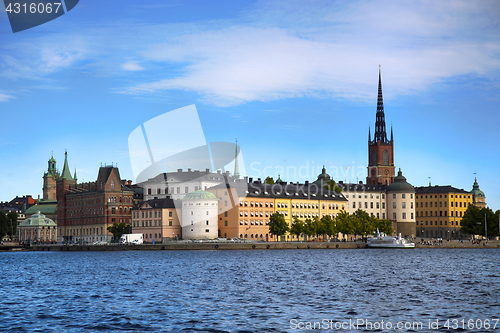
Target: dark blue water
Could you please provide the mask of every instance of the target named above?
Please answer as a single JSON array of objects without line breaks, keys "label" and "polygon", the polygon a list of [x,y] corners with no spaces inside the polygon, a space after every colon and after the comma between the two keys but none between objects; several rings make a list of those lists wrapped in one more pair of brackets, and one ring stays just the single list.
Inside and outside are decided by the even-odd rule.
[{"label": "dark blue water", "polygon": [[[362,250],[279,250],[257,251],[58,252],[0,253],[1,274],[0,331],[25,332],[106,332],[117,331],[134,332],[303,332],[328,327],[339,332],[392,332],[397,331],[430,332],[429,324],[438,321],[440,332],[500,332],[500,322],[494,327],[494,319],[500,318],[500,249],[430,249],[398,250],[366,249]],[[395,330],[398,321],[403,324],[422,323],[409,330]],[[373,326],[347,326],[348,321],[360,323],[370,321]],[[450,324],[457,323],[458,331],[442,327],[448,319]],[[478,328],[487,319],[491,321],[490,329]],[[382,320],[393,325],[392,331],[381,325]],[[473,325],[466,328],[471,318]]]}]

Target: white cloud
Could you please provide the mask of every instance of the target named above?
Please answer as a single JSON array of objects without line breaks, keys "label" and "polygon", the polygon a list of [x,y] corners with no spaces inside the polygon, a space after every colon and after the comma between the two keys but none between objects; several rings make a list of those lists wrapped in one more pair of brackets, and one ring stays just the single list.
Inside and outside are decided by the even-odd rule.
[{"label": "white cloud", "polygon": [[0,102],[10,101],[8,100],[12,99],[16,99],[15,98],[14,96],[1,93],[0,94]]},{"label": "white cloud", "polygon": [[144,67],[140,66],[137,61],[129,61],[127,62],[122,64],[121,67],[123,70],[130,71],[139,71],[144,70]]},{"label": "white cloud", "polygon": [[[500,67],[498,36],[491,33],[499,30],[488,7],[466,2],[455,2],[449,6],[424,1],[411,6],[400,2],[362,2],[350,3],[344,7],[322,5],[319,11],[311,10],[309,4],[292,3],[293,12],[276,3],[264,3],[265,15],[259,8],[248,16],[262,21],[249,24],[184,33],[148,47],[141,53],[145,59],[164,63],[186,62],[183,75],[166,75],[164,79],[137,85],[128,89],[131,94],[171,89],[183,89],[199,92],[208,101],[220,106],[235,105],[255,100],[262,101],[311,95],[326,95],[350,99],[372,99],[376,83],[377,65],[382,64],[383,81],[387,84],[383,91],[388,98],[426,89],[432,84],[452,76],[473,73],[483,75]],[[308,16],[296,21],[297,13],[308,12]],[[279,17],[275,22],[279,27],[272,25],[274,17]],[[484,3],[493,7],[496,3]]]}]

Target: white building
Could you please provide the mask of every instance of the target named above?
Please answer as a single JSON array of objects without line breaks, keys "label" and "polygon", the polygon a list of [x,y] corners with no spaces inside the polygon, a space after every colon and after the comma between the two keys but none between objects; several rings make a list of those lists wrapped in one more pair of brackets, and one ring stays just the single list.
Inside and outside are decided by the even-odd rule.
[{"label": "white building", "polygon": [[219,199],[212,193],[202,190],[197,190],[186,195],[182,200],[182,216],[181,220],[182,234],[182,239],[213,239],[218,237],[218,203]]},{"label": "white building", "polygon": [[207,189],[222,183],[228,178],[228,182],[232,182],[240,177],[233,177],[229,175],[229,172],[221,173],[219,169],[217,173],[211,173],[209,169],[202,171],[188,169],[187,171],[182,171],[182,169],[178,169],[177,172],[169,173],[163,173],[137,185],[143,188],[144,201],[169,197],[175,200],[181,199],[187,194],[199,190],[207,190]]}]

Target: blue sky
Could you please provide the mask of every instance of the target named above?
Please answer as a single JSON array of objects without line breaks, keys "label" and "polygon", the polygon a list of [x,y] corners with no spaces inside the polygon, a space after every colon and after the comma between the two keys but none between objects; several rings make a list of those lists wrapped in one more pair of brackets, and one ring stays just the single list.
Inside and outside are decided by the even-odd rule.
[{"label": "blue sky", "polygon": [[30,194],[35,197],[42,192],[42,177],[52,150],[61,170],[67,148],[70,168],[76,170],[80,181],[95,181],[100,163],[118,163],[122,178],[134,179],[128,152],[128,135],[138,126],[163,113],[192,104],[196,105],[207,142],[238,140],[244,157],[246,174],[251,177],[280,176],[287,181],[315,180],[323,163],[336,180],[364,180],[366,176],[368,127],[374,128],[377,95],[378,65],[382,65],[382,80],[387,127],[394,126],[395,162],[413,186],[434,185],[450,185],[471,191],[475,173],[490,207],[500,209],[499,145],[500,57],[500,3],[496,1],[348,1],[131,1],[107,2],[83,0],[71,11],[55,20],[34,28],[12,34],[5,11],[0,14],[0,111],[2,115],[0,181],[0,200],[7,201],[18,195]]}]

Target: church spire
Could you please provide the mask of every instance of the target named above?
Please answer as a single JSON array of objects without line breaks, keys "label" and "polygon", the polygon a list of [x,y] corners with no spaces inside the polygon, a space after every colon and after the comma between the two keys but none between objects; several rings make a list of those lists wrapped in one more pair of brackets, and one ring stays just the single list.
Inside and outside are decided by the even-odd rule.
[{"label": "church spire", "polygon": [[235,163],[234,172],[233,176],[237,179],[239,179],[240,175],[239,173],[238,156],[238,150],[237,139],[236,137],[235,152]]},{"label": "church spire", "polygon": [[391,141],[393,141],[393,131],[392,122],[391,125]]},{"label": "church spire", "polygon": [[376,118],[375,131],[375,135],[374,142],[380,141],[384,143],[387,142],[387,138],[386,129],[384,109],[383,102],[382,88],[381,79],[381,75],[380,64],[379,67],[379,75],[378,92],[377,109]]},{"label": "church spire", "polygon": [[368,141],[371,142],[371,129],[369,124],[369,126]]},{"label": "church spire", "polygon": [[73,180],[73,179],[70,172],[67,159],[67,151],[65,151],[65,159],[63,169],[61,174],[61,178],[64,179],[69,180]]}]

